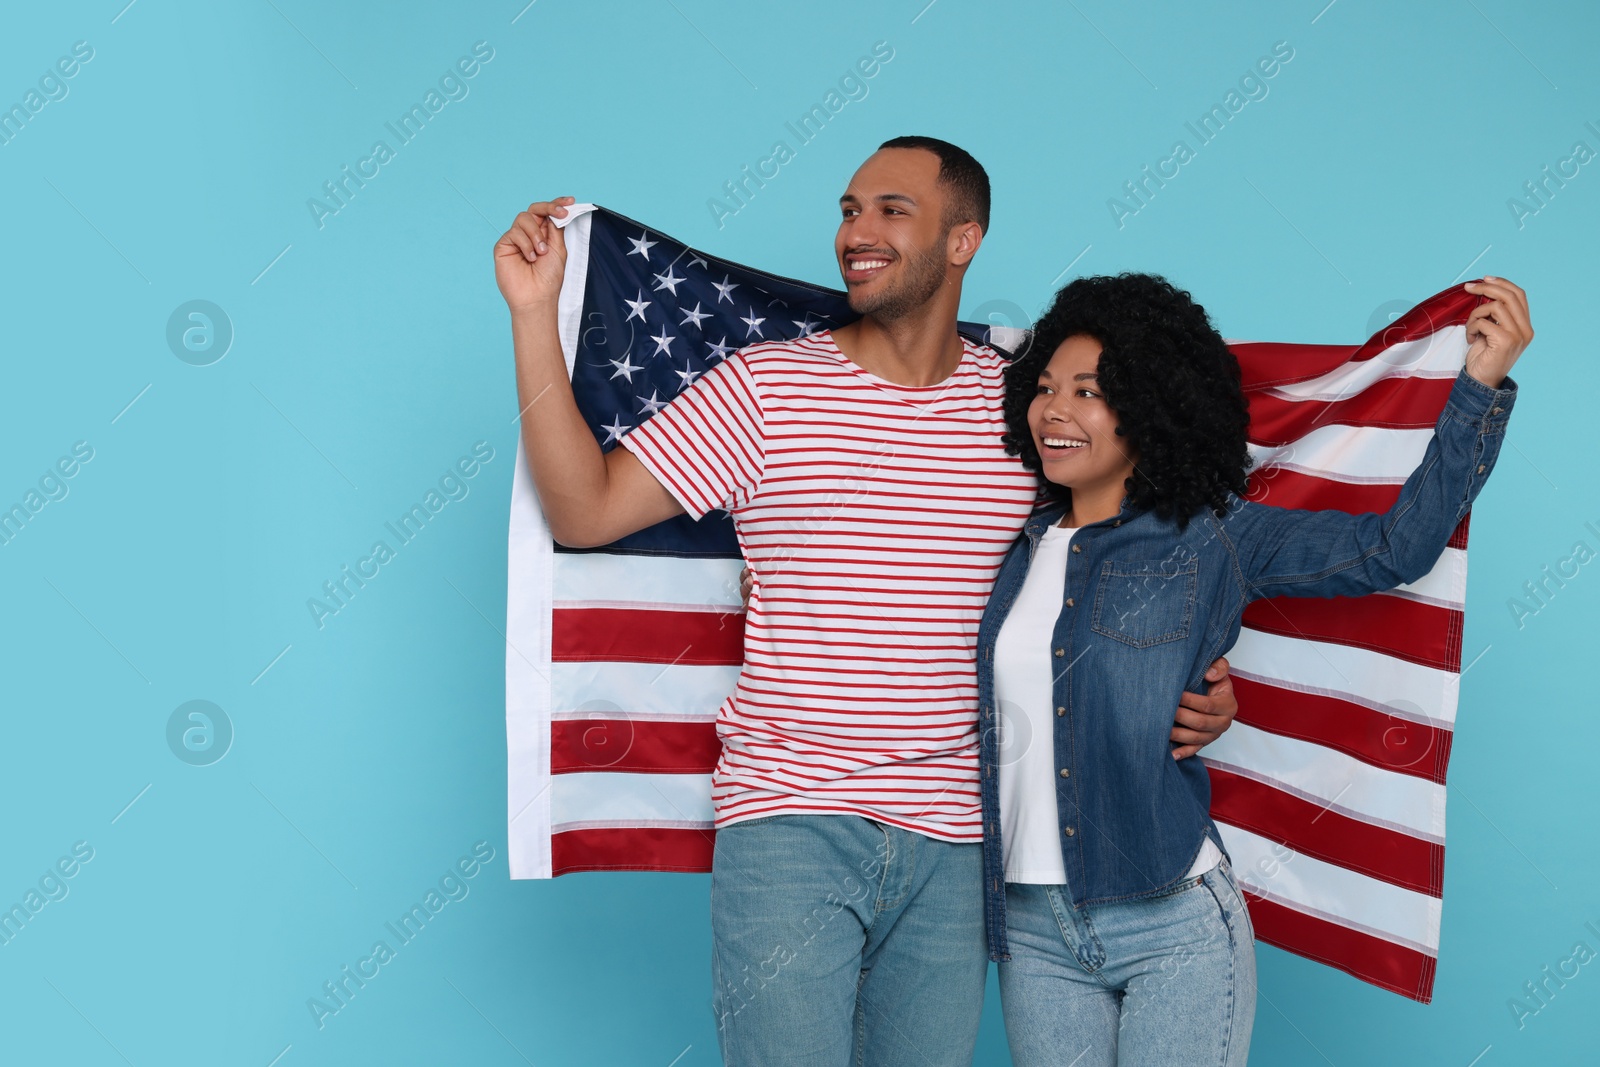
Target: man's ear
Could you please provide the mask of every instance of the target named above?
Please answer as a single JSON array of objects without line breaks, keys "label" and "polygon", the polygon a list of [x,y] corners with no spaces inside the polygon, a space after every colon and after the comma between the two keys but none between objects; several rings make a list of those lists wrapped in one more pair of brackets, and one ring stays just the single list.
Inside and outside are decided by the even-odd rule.
[{"label": "man's ear", "polygon": [[948,244],[950,261],[953,265],[965,267],[975,255],[981,245],[984,235],[982,229],[976,221],[969,221],[953,227],[949,233]]}]

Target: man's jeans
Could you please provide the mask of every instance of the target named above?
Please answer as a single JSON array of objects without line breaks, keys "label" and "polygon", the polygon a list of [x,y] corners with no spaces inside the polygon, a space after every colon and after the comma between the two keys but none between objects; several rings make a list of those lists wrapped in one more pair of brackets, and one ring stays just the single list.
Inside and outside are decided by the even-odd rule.
[{"label": "man's jeans", "polygon": [[1256,988],[1253,934],[1245,906],[1225,858],[1215,869],[1165,895],[1074,910],[1059,886],[1006,884],[1011,961],[999,964],[999,980],[1009,1045],[1015,1067],[1072,1064],[1076,1067],[1201,1067],[1245,1064],[1252,1030]]},{"label": "man's jeans", "polygon": [[792,1065],[892,1067],[966,1067],[971,1063],[980,1017],[988,963],[982,911],[980,843],[951,844],[851,815],[782,815],[739,823],[717,831],[712,876],[714,1008],[724,1063],[733,1067]]}]

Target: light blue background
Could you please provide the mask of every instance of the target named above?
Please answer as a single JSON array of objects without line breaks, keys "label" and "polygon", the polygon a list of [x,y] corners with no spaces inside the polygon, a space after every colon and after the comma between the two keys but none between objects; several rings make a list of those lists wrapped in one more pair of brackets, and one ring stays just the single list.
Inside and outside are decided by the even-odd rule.
[{"label": "light blue background", "polygon": [[[705,877],[618,874],[511,883],[506,871],[503,694],[504,546],[517,414],[506,315],[492,279],[490,245],[527,202],[570,191],[733,259],[833,284],[834,199],[851,170],[886,136],[939,134],[973,150],[995,179],[993,230],[968,282],[964,313],[1006,299],[1035,314],[1061,274],[1154,268],[1193,288],[1228,337],[1349,342],[1364,337],[1375,310],[1487,271],[1529,289],[1539,337],[1516,375],[1524,388],[1502,463],[1474,516],[1465,675],[1451,778],[1449,868],[1436,1003],[1426,1008],[1264,946],[1254,1054],[1257,1064],[1589,1063],[1600,1033],[1600,963],[1589,964],[1519,1030],[1507,1002],[1597,927],[1593,674],[1600,564],[1587,566],[1519,629],[1506,602],[1583,540],[1600,549],[1600,480],[1595,471],[1594,257],[1600,164],[1587,166],[1519,229],[1506,202],[1600,124],[1599,21],[1590,5],[1473,0],[1017,5],[951,0],[769,6],[706,0],[428,4],[102,2],[7,5],[0,37],[0,103],[17,102],[56,59],[87,39],[95,56],[1,152],[4,417],[0,421],[0,504],[8,507],[80,439],[95,456],[0,554],[4,706],[0,904],[19,899],[78,840],[96,854],[0,953],[0,1060],[81,1064],[589,1063],[695,1067],[714,1063]],[[319,631],[305,604],[480,439],[496,452],[472,486]],[[496,858],[321,1031],[305,1004],[480,839]],[[1269,87],[1121,230],[1105,204],[1281,39],[1295,51]],[[480,39],[495,52],[468,87],[320,230],[305,204]],[[718,229],[705,203],[881,39],[895,57],[740,213]],[[168,314],[193,298],[223,306],[237,332],[226,358],[206,368],[180,362],[164,342]],[[220,704],[237,732],[224,760],[195,768],[167,749],[167,717],[192,698]],[[978,1062],[1008,1061],[992,985]]]}]

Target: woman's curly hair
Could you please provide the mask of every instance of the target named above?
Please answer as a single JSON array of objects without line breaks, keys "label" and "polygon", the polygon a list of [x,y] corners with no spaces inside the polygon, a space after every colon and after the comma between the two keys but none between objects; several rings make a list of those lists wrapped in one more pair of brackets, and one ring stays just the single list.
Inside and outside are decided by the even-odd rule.
[{"label": "woman's curly hair", "polygon": [[[1008,368],[1003,410],[1008,428],[1003,440],[1009,454],[1020,456],[1025,467],[1039,473],[1042,464],[1028,423],[1028,410],[1036,394],[1038,376],[1062,342],[1075,335],[1091,336],[1103,346],[1098,369],[1099,390],[1119,419],[1118,433],[1129,441],[1138,459],[1134,475],[1126,481],[1128,505],[1183,525],[1204,507],[1222,513],[1231,494],[1244,495],[1250,459],[1246,444],[1248,418],[1238,363],[1198,303],[1163,278],[1149,273],[1079,278],[1063,287],[1033,331],[1030,344]],[[1049,483],[1050,490],[1060,501],[1070,503],[1070,489]]]}]

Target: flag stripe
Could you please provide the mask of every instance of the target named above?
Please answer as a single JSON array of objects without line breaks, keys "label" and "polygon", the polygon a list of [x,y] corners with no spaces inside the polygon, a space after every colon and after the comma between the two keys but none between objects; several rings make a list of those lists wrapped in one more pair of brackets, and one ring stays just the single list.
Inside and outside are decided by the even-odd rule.
[{"label": "flag stripe", "polygon": [[715,831],[709,830],[662,827],[617,827],[561,831],[551,835],[552,869],[555,875],[587,871],[625,871],[706,872],[711,869]]},{"label": "flag stripe", "polygon": [[1370,596],[1321,599],[1276,598],[1257,601],[1244,610],[1242,624],[1258,631],[1356,647],[1397,656],[1424,666],[1458,672],[1461,658],[1462,612],[1404,598],[1378,594]]},{"label": "flag stripe", "polygon": [[712,822],[710,775],[679,773],[658,774],[603,770],[554,774],[550,782],[552,828],[558,830],[596,824],[710,826]]},{"label": "flag stripe", "polygon": [[1255,468],[1248,477],[1247,499],[1266,505],[1311,510],[1339,510],[1354,514],[1386,512],[1398,498],[1402,486],[1398,483],[1359,484],[1334,480],[1285,467]]},{"label": "flag stripe", "polygon": [[1443,807],[1444,787],[1424,778],[1398,774],[1311,743],[1257,729],[1246,723],[1236,722],[1224,736],[1204,749],[1200,756],[1206,765],[1263,781],[1327,809],[1434,842],[1441,839],[1433,818]]},{"label": "flag stripe", "polygon": [[1431,426],[1425,430],[1362,426],[1320,425],[1290,443],[1272,447],[1250,444],[1249,451],[1256,467],[1292,470],[1336,481],[1358,484],[1386,483],[1401,487],[1421,460],[1433,436]]},{"label": "flag stripe", "polygon": [[1276,840],[1299,852],[1436,897],[1442,894],[1443,846],[1350,817],[1254,779],[1209,764],[1212,793],[1211,813],[1213,818]]},{"label": "flag stripe", "polygon": [[1251,678],[1237,670],[1231,674],[1240,709],[1236,721],[1268,732],[1332,748],[1380,768],[1421,777],[1443,785],[1453,734],[1449,729],[1383,712],[1333,696],[1286,688]]},{"label": "flag stripe", "polygon": [[553,609],[554,629],[551,658],[556,662],[598,661],[723,666],[743,663],[743,616],[729,612],[557,607]]},{"label": "flag stripe", "polygon": [[1294,850],[1248,830],[1223,822],[1218,823],[1240,889],[1359,931],[1363,931],[1426,954],[1437,955],[1440,898],[1401,887]]},{"label": "flag stripe", "polygon": [[1288,638],[1243,628],[1227,657],[1249,676],[1302,691],[1334,696],[1380,711],[1447,727],[1454,722],[1457,675],[1354,647]]},{"label": "flag stripe", "polygon": [[553,774],[590,771],[711,774],[721,750],[714,723],[606,718],[556,720],[552,725],[551,770]]},{"label": "flag stripe", "polygon": [[1252,927],[1258,940],[1332,966],[1370,983],[1424,1003],[1430,1003],[1437,961],[1434,956],[1296,909],[1274,900],[1247,891],[1243,891],[1248,904]]},{"label": "flag stripe", "polygon": [[1399,429],[1432,430],[1454,383],[1454,374],[1449,377],[1433,378],[1410,377],[1381,379],[1362,391],[1340,399],[1322,402],[1289,398],[1278,392],[1263,392],[1252,395],[1249,404],[1249,439],[1252,443],[1274,447],[1287,445],[1315,429],[1328,425],[1385,427]]},{"label": "flag stripe", "polygon": [[1427,344],[1432,336],[1460,329],[1472,309],[1485,299],[1469,293],[1458,284],[1433,296],[1359,346],[1256,342],[1232,342],[1229,346],[1239,360],[1246,389],[1253,390],[1299,382],[1329,374],[1343,365],[1371,361],[1406,345]]},{"label": "flag stripe", "polygon": [[550,664],[551,719],[591,717],[596,714],[615,717],[713,721],[718,707],[737,682],[738,666],[705,666],[674,664],[666,674],[661,664],[608,661],[588,661]]},{"label": "flag stripe", "polygon": [[675,556],[589,550],[557,554],[552,596],[556,606],[641,606],[655,608],[680,607],[693,610],[742,609],[737,579],[743,564],[742,558],[706,559]]},{"label": "flag stripe", "polygon": [[[1249,500],[1271,506],[1312,510],[1339,510],[1354,514],[1386,512],[1398,498],[1402,485],[1382,483],[1361,484],[1335,480],[1281,466],[1255,469],[1250,473],[1246,495]],[[1465,549],[1470,514],[1463,519],[1447,545],[1452,548]]]}]

